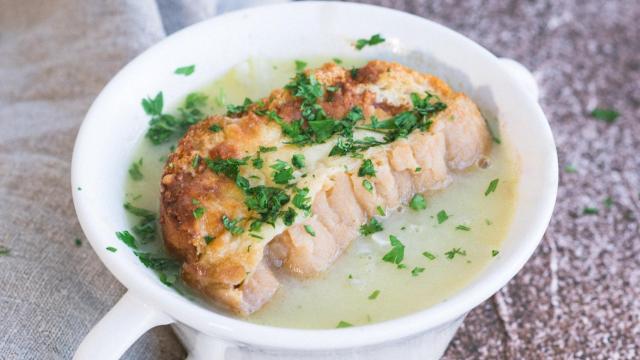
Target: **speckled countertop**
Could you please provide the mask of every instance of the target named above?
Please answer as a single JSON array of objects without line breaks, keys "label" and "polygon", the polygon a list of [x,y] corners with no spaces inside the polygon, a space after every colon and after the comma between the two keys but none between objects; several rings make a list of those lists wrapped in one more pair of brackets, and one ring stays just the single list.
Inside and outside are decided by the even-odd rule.
[{"label": "speckled countertop", "polygon": [[[405,1],[381,0],[368,2],[408,11],[440,23],[462,33],[499,56],[513,58],[527,66],[535,75],[541,90],[540,103],[550,122],[557,145],[561,170],[559,191],[555,212],[542,243],[524,269],[496,295],[471,312],[446,353],[446,359],[479,358],[541,359],[546,358],[640,358],[640,2],[634,0],[620,1],[479,1]],[[596,120],[588,115],[596,107],[614,108],[622,115],[612,125]],[[597,207],[598,215],[583,215],[584,207]],[[576,172],[565,171],[567,165],[575,167]],[[609,196],[613,200],[610,207],[604,203]]]}]

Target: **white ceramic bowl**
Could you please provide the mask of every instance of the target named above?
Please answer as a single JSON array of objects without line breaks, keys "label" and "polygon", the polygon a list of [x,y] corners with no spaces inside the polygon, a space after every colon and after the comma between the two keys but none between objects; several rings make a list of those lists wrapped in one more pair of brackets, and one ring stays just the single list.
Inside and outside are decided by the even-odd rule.
[{"label": "white ceramic bowl", "polygon": [[[129,291],[95,327],[83,342],[75,355],[77,359],[114,359],[121,355],[140,335],[153,326],[172,323],[193,358],[361,358],[374,359],[381,358],[427,359],[441,356],[466,313],[496,292],[521,269],[540,241],[551,217],[557,190],[557,156],[550,128],[537,100],[535,81],[523,67],[511,60],[499,59],[462,35],[422,18],[384,8],[346,3],[304,2],[254,8],[224,15],[189,27],[167,38],[140,55],[117,74],[96,99],[83,122],[75,144],[72,167],[72,188],[77,215],[87,238],[102,261]],[[164,285],[114,238],[114,232],[129,227],[122,206],[126,173],[135,146],[146,130],[148,121],[140,105],[140,99],[163,89],[166,105],[175,104],[189,92],[210,82],[236,64],[249,58],[303,59],[316,56],[383,58],[397,60],[444,78],[457,90],[466,92],[483,110],[499,118],[502,137],[508,139],[519,156],[522,176],[519,186],[519,198],[513,222],[499,257],[474,281],[450,299],[422,311],[390,321],[352,328],[323,330],[300,330],[257,325],[222,315],[188,300]],[[381,32],[388,42],[359,52],[353,50],[352,41]],[[197,72],[191,77],[175,76],[172,70],[186,64],[196,64]],[[117,253],[106,251],[107,246],[120,247]]]}]

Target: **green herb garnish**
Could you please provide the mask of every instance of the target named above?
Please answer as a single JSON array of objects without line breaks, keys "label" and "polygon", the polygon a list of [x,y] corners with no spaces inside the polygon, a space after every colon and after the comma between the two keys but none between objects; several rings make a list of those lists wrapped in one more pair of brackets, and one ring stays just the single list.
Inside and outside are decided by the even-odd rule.
[{"label": "green herb garnish", "polygon": [[203,207],[196,207],[193,211],[192,213],[195,219],[199,219],[203,216],[205,212],[205,208]]},{"label": "green herb garnish", "polygon": [[332,60],[337,64],[341,64],[342,62],[342,60],[338,58],[333,58]]},{"label": "green herb garnish", "polygon": [[294,179],[293,172],[293,168],[289,164],[284,161],[278,159],[274,164],[269,167],[275,170],[272,175],[273,181],[277,184],[285,185],[289,183],[290,180]]},{"label": "green herb garnish", "polygon": [[238,105],[234,105],[230,104],[226,106],[227,111],[226,114],[228,116],[238,116],[243,114],[247,112],[249,105],[250,107],[253,103],[252,99],[246,98],[245,98],[242,104]]},{"label": "green herb garnish", "polygon": [[426,209],[426,201],[425,197],[421,194],[420,193],[416,193],[411,199],[409,204],[410,208],[417,211]]},{"label": "green herb garnish", "polygon": [[373,185],[369,180],[365,179],[363,179],[362,184],[365,189],[369,192],[373,192]]},{"label": "green herb garnish", "polygon": [[222,129],[222,127],[218,124],[212,124],[208,129],[213,132],[220,132]]},{"label": "green herb garnish", "polygon": [[244,229],[241,227],[237,225],[240,220],[241,219],[232,220],[228,217],[226,215],[222,215],[221,220],[225,229],[229,231],[232,235],[238,235],[243,233]]},{"label": "green herb garnish", "polygon": [[585,207],[583,210],[583,214],[586,215],[596,215],[599,213],[599,209],[595,207]]},{"label": "green herb garnish", "polygon": [[105,248],[107,249],[105,250],[107,250],[114,253],[118,251],[117,250],[115,247],[109,246]]},{"label": "green herb garnish", "polygon": [[336,328],[345,328],[354,326],[352,324],[345,321],[341,321],[337,324]]},{"label": "green herb garnish", "polygon": [[393,235],[390,235],[389,238],[392,248],[389,252],[384,255],[382,259],[383,261],[393,263],[397,265],[401,264],[404,257],[405,246],[400,242],[398,238]]},{"label": "green herb garnish", "polygon": [[154,241],[157,237],[157,226],[156,219],[157,215],[152,211],[134,206],[128,202],[123,205],[126,210],[133,215],[140,218],[139,222],[132,228],[133,232],[138,236],[142,244],[145,244],[149,242]]},{"label": "green herb garnish", "polygon": [[385,216],[386,215],[385,211],[382,207],[378,205],[376,208],[376,212],[381,216]]},{"label": "green herb garnish", "polygon": [[143,179],[145,177],[144,176],[141,170],[143,163],[143,158],[141,158],[137,161],[132,163],[129,168],[128,171],[130,178],[135,181],[139,181]]},{"label": "green herb garnish", "polygon": [[211,243],[215,238],[213,236],[209,235],[205,235],[203,238],[205,242],[207,245]]},{"label": "green herb garnish", "polygon": [[368,297],[369,300],[374,300],[379,296],[380,292],[380,290],[376,290],[372,292]]},{"label": "green herb garnish", "polygon": [[246,159],[236,159],[232,158],[224,159],[219,158],[215,159],[205,158],[205,162],[208,168],[217,174],[223,174],[232,180],[236,181],[235,180],[239,172],[239,167],[247,163]]},{"label": "green herb garnish", "polygon": [[125,230],[125,231],[120,232],[116,232],[116,237],[129,247],[133,249],[137,249],[137,246],[135,242],[135,238],[132,234]]},{"label": "green herb garnish", "polygon": [[421,273],[424,272],[425,268],[421,267],[414,267],[411,272],[412,276],[416,277],[417,276]]},{"label": "green herb garnish", "polygon": [[301,72],[306,68],[307,64],[306,62],[299,60],[295,60],[295,66],[296,72]]},{"label": "green herb garnish", "polygon": [[360,226],[360,234],[364,236],[367,236],[377,232],[379,232],[383,230],[383,226],[382,225],[379,221],[374,218],[371,218],[368,222]]},{"label": "green herb garnish", "polygon": [[359,50],[363,49],[366,46],[373,46],[384,42],[386,40],[379,34],[374,34],[368,39],[361,38],[356,41],[355,46],[356,49]]},{"label": "green herb garnish", "polygon": [[577,168],[573,165],[572,164],[568,164],[564,167],[564,171],[567,173],[575,173],[577,172]]},{"label": "green herb garnish", "polygon": [[470,227],[466,225],[461,224],[456,226],[456,230],[466,231],[470,231],[471,229]]},{"label": "green herb garnish", "polygon": [[433,260],[437,257],[431,253],[427,251],[426,251],[421,254],[429,260]]},{"label": "green herb garnish", "polygon": [[316,234],[312,226],[311,226],[307,224],[304,226],[305,231],[310,235],[314,237],[316,236]]},{"label": "green herb garnish", "polygon": [[453,259],[456,255],[465,256],[466,256],[466,251],[461,249],[462,248],[453,248],[452,250],[445,252],[445,257],[446,255],[447,259]]},{"label": "green herb garnish", "polygon": [[192,93],[188,94],[182,106],[178,110],[178,116],[162,113],[163,105],[163,95],[160,91],[154,98],[147,98],[142,100],[142,106],[146,114],[150,116],[149,127],[146,136],[154,145],[158,145],[167,141],[174,137],[180,136],[192,125],[199,122],[206,117],[205,110],[207,100],[207,96],[201,93]]},{"label": "green herb garnish", "polygon": [[612,109],[604,108],[596,108],[591,112],[591,116],[596,119],[610,124],[615,122],[619,116],[620,114],[616,111]]},{"label": "green herb garnish", "polygon": [[195,70],[195,65],[190,65],[188,66],[180,67],[175,70],[174,73],[177,74],[187,76],[191,75]]},{"label": "green herb garnish", "polygon": [[492,257],[494,257],[498,255],[499,253],[499,251],[497,250],[492,250],[491,253]]},{"label": "green herb garnish", "polygon": [[362,163],[358,171],[358,176],[362,177],[369,176],[375,176],[376,172],[373,163],[370,159],[365,159]]},{"label": "green herb garnish", "polygon": [[294,154],[291,161],[293,166],[299,169],[305,167],[305,156],[302,154]]},{"label": "green herb garnish", "polygon": [[495,191],[498,185],[499,179],[497,178],[495,179],[493,179],[490,183],[484,194],[486,196]]},{"label": "green herb garnish", "polygon": [[437,213],[437,220],[438,224],[441,224],[447,220],[448,220],[449,216],[446,212],[445,210],[442,210]]}]

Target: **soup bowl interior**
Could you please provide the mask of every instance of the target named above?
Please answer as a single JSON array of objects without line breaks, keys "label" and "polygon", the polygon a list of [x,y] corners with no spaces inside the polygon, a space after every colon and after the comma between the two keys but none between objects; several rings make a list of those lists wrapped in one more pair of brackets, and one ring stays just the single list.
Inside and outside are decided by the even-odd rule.
[{"label": "soup bowl interior", "polygon": [[[461,316],[496,292],[517,273],[531,255],[542,237],[552,213],[557,187],[557,158],[551,133],[545,117],[535,99],[508,73],[500,60],[481,47],[461,35],[422,18],[378,7],[340,3],[291,3],[284,5],[261,7],[228,14],[200,23],[174,34],[143,53],[121,70],[105,88],[91,107],[77,137],[72,163],[72,187],[77,214],[87,238],[104,264],[132,293],[177,321],[209,335],[262,346],[302,349],[320,349],[343,348],[379,343],[408,336],[440,325]],[[162,284],[152,271],[144,267],[132,253],[115,238],[114,233],[130,227],[123,207],[125,181],[134,150],[147,129],[148,119],[140,105],[141,99],[163,90],[165,108],[170,108],[182,100],[186,94],[211,82],[236,64],[249,58],[280,59],[303,59],[311,57],[339,57],[394,60],[441,77],[456,90],[466,92],[488,116],[499,119],[501,137],[510,143],[519,160],[521,174],[515,215],[499,257],[467,286],[451,298],[435,306],[402,318],[366,326],[331,330],[300,330],[256,325],[228,316],[189,300]],[[387,39],[384,44],[357,52],[352,45],[355,39],[368,37],[379,32]],[[173,74],[177,67],[196,64],[196,72],[188,77]],[[105,249],[111,245],[120,250],[114,254]]]}]

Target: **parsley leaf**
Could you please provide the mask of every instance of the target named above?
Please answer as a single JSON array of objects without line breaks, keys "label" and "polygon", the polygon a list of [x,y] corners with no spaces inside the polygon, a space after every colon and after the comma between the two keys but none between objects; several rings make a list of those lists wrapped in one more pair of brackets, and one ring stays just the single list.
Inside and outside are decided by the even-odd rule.
[{"label": "parsley leaf", "polygon": [[373,185],[369,180],[365,179],[362,181],[362,185],[369,193],[373,192]]},{"label": "parsley leaf", "polygon": [[142,100],[142,106],[146,114],[152,116],[158,116],[162,114],[163,102],[163,93],[159,92],[153,99],[149,97]]},{"label": "parsley leaf", "polygon": [[309,211],[311,208],[311,198],[308,196],[309,192],[309,188],[306,187],[302,189],[294,189],[295,194],[292,201],[293,205],[298,208],[305,211]]},{"label": "parsley leaf", "polygon": [[190,65],[188,66],[180,67],[175,70],[174,73],[177,74],[187,76],[191,75],[195,70],[195,65]]},{"label": "parsley leaf", "polygon": [[130,178],[135,181],[139,181],[143,179],[145,177],[144,176],[141,170],[143,163],[143,158],[140,158],[137,162],[133,162],[129,168],[128,171]]},{"label": "parsley leaf", "polygon": [[445,257],[446,255],[447,259],[453,259],[456,255],[465,256],[466,256],[466,251],[465,251],[460,248],[453,248],[452,250],[445,252]]},{"label": "parsley leaf", "polygon": [[220,132],[222,129],[222,127],[218,124],[212,124],[208,129],[213,132]]},{"label": "parsley leaf", "polygon": [[350,327],[354,326],[350,323],[341,320],[337,325],[336,328],[344,328]]},{"label": "parsley leaf", "polygon": [[355,48],[358,50],[362,50],[365,46],[373,46],[382,43],[386,40],[379,34],[374,34],[368,39],[366,39],[362,38],[357,40],[355,44]]},{"label": "parsley leaf", "polygon": [[438,224],[441,224],[447,220],[448,220],[449,216],[446,212],[445,210],[442,210],[437,213],[437,220]]},{"label": "parsley leaf", "polygon": [[405,246],[401,243],[399,239],[393,235],[390,235],[389,238],[392,249],[387,253],[383,256],[382,261],[389,262],[398,265],[403,261],[404,255]]},{"label": "parsley leaf", "polygon": [[431,253],[427,251],[426,251],[421,254],[429,260],[433,260],[437,257]]},{"label": "parsley leaf", "polygon": [[260,215],[259,223],[253,222],[250,229],[252,231],[258,231],[262,221],[273,225],[283,206],[289,202],[290,198],[284,190],[277,188],[260,185],[246,190],[245,204],[250,211],[254,211]]},{"label": "parsley leaf", "polygon": [[425,268],[421,267],[414,267],[411,272],[412,276],[416,277],[417,276],[421,273],[424,272]]},{"label": "parsley leaf", "polygon": [[157,230],[156,219],[157,215],[153,212],[149,210],[133,206],[132,204],[127,202],[123,205],[126,210],[133,215],[140,218],[140,220],[137,224],[133,226],[132,231],[140,238],[140,242],[143,244],[153,241],[157,238]]},{"label": "parsley leaf", "polygon": [[310,235],[314,237],[316,236],[316,234],[312,226],[305,224],[304,227],[305,231]]},{"label": "parsley leaf", "polygon": [[586,215],[596,215],[599,213],[599,209],[595,207],[585,207],[583,210],[583,214]]},{"label": "parsley leaf", "polygon": [[305,167],[305,156],[302,154],[294,154],[291,161],[293,166],[299,169]]},{"label": "parsley leaf", "polygon": [[616,111],[612,109],[604,108],[596,108],[591,112],[591,116],[596,119],[610,124],[615,122],[619,116],[620,114]]},{"label": "parsley leaf", "polygon": [[276,184],[288,184],[290,180],[294,179],[293,172],[293,168],[287,163],[283,161],[278,159],[275,164],[274,164],[269,167],[275,170],[272,174],[273,180]]},{"label": "parsley leaf", "polygon": [[242,165],[246,165],[246,159],[237,159],[233,158],[223,159],[219,158],[215,159],[205,158],[205,162],[208,168],[217,174],[223,174],[234,181],[238,175],[239,171],[239,167]]},{"label": "parsley leaf", "polygon": [[299,60],[295,60],[295,66],[296,72],[301,72],[306,68],[307,64],[306,62]]},{"label": "parsley leaf", "polygon": [[105,250],[107,250],[114,253],[118,251],[117,250],[115,247],[109,246],[105,248],[107,249]]},{"label": "parsley leaf", "polygon": [[413,210],[417,211],[426,209],[426,202],[425,198],[422,194],[418,193],[416,193],[412,198],[410,201],[409,205]]},{"label": "parsley leaf", "polygon": [[366,236],[370,235],[374,233],[379,232],[383,230],[383,226],[382,225],[379,221],[374,218],[371,218],[368,222],[362,225],[361,224],[360,231],[359,229],[361,235]]},{"label": "parsley leaf", "polygon": [[369,295],[368,299],[370,300],[374,300],[379,296],[380,292],[380,290],[376,290],[374,291]]},{"label": "parsley leaf", "polygon": [[492,250],[491,253],[492,257],[494,257],[498,255],[499,253],[499,251],[497,250]]},{"label": "parsley leaf", "polygon": [[243,233],[244,229],[236,224],[240,221],[240,219],[232,220],[228,217],[226,215],[222,215],[221,219],[224,227],[227,230],[233,235],[238,235]]},{"label": "parsley leaf", "polygon": [[472,229],[469,226],[462,224],[458,225],[457,225],[455,229],[458,230],[465,231],[469,231]]},{"label": "parsley leaf", "polygon": [[132,234],[125,230],[125,231],[120,232],[116,232],[116,237],[129,247],[133,249],[137,249],[137,246],[135,242],[135,238]]},{"label": "parsley leaf", "polygon": [[495,179],[493,179],[490,183],[484,194],[486,196],[495,191],[498,185],[499,179],[497,178]]},{"label": "parsley leaf", "polygon": [[376,172],[373,163],[370,159],[365,159],[362,163],[358,171],[358,176],[362,177],[369,176],[375,176]]}]

